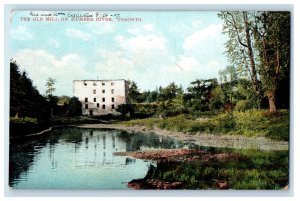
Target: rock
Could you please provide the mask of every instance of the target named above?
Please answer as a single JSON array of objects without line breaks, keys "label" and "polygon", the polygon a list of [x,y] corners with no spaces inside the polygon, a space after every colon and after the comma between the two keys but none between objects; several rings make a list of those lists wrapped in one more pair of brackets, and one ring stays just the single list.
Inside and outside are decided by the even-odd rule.
[{"label": "rock", "polygon": [[228,182],[224,181],[216,181],[216,187],[219,189],[229,189],[229,186]]}]

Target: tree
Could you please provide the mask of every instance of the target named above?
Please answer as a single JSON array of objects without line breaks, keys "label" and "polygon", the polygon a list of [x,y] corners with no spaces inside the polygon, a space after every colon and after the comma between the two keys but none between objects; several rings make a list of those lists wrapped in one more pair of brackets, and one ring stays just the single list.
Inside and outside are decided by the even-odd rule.
[{"label": "tree", "polygon": [[231,63],[239,66],[239,70],[248,71],[255,91],[262,101],[265,96],[268,98],[270,112],[275,112],[277,108],[276,106],[277,90],[283,82],[285,86],[289,79],[290,45],[290,12],[244,12],[221,12],[219,15],[224,21],[223,29],[225,34],[227,34],[229,38],[226,44],[228,58]]},{"label": "tree", "polygon": [[249,21],[248,12],[242,11],[244,12],[237,11],[229,12],[227,11],[219,13],[219,17],[224,20],[223,28],[223,32],[229,36],[229,38],[226,44],[227,51],[226,52],[229,59],[231,63],[241,67],[241,73],[247,72],[252,82],[254,88],[258,96],[262,98],[262,90],[258,78],[253,48],[253,38],[250,33],[251,29]]},{"label": "tree", "polygon": [[69,100],[68,107],[68,116],[78,116],[82,115],[82,105],[80,101],[79,101],[77,97],[73,97]]},{"label": "tree", "polygon": [[131,116],[134,112],[133,108],[131,104],[120,104],[122,105],[118,105],[118,107],[116,109],[117,112],[121,113],[121,114],[123,118],[127,115]]},{"label": "tree", "polygon": [[19,67],[16,61],[11,60],[10,65],[10,116],[27,117],[34,117],[40,120],[47,118],[49,113],[49,105],[43,96],[41,96],[38,90],[34,87],[31,79],[27,75],[26,71],[20,72]]},{"label": "tree", "polygon": [[183,93],[183,91],[182,86],[179,86],[179,87],[173,82],[171,83],[167,86],[164,88],[160,86],[159,89],[158,96],[158,100],[160,101],[164,101],[171,100],[175,98],[176,98],[177,95]]},{"label": "tree", "polygon": [[137,82],[131,81],[129,79],[128,84],[129,82],[129,88],[128,95],[130,103],[136,103],[140,102],[141,96],[140,98],[141,94],[136,83]]},{"label": "tree", "polygon": [[[285,79],[289,80],[290,49],[290,12],[258,12],[256,15],[254,29],[255,43],[259,56],[259,62],[260,60],[259,69],[260,75],[265,95],[268,97],[269,102],[269,106],[270,112],[275,112],[277,108],[276,107],[276,92],[279,86],[280,82]],[[286,89],[287,91],[290,89]]]},{"label": "tree", "polygon": [[211,100],[212,96],[212,90],[218,86],[218,84],[217,79],[212,79],[202,80],[204,79],[198,80],[191,82],[191,83],[187,90],[188,90],[188,94],[186,94],[184,98],[186,107],[190,108],[193,110],[198,110],[205,111],[209,109],[209,101]]},{"label": "tree", "polygon": [[56,80],[52,78],[48,78],[46,83],[45,86],[47,87],[46,91],[46,95],[47,93],[48,97],[51,96],[52,96],[52,95],[55,90],[54,85],[56,82]]}]

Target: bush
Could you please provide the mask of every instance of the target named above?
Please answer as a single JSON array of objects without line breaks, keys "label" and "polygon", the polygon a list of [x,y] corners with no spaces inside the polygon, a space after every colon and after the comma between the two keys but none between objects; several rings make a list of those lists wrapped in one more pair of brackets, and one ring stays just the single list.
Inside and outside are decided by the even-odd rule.
[{"label": "bush", "polygon": [[172,117],[156,118],[150,118],[139,120],[135,120],[122,123],[129,126],[139,125],[144,126],[150,128],[156,127],[163,129],[182,132],[194,134],[194,133],[201,132],[218,134],[222,134],[241,135],[249,137],[261,136],[276,140],[289,140],[289,120],[287,111],[282,111],[276,114],[270,115],[266,114],[264,110],[248,110],[244,112],[233,111],[235,112],[229,112],[213,115],[215,116],[206,116],[198,118],[193,115],[189,115],[183,114]]},{"label": "bush", "polygon": [[236,121],[237,128],[235,129],[237,130],[236,134],[239,134],[251,137],[252,136],[260,135],[263,136],[266,134],[266,130],[269,126],[267,118],[266,118],[262,115],[262,111],[256,110],[249,110],[245,112],[234,112],[234,117]]},{"label": "bush", "polygon": [[132,104],[132,106],[134,113],[135,116],[140,116],[149,117],[155,114],[157,110],[157,106],[158,105],[154,104],[148,103],[150,104]]},{"label": "bush", "polygon": [[10,117],[10,123],[22,124],[23,122],[23,124],[28,123],[37,124],[38,122],[37,118],[25,117]]},{"label": "bush", "polygon": [[252,107],[251,101],[247,100],[239,100],[236,104],[235,108],[233,108],[237,111],[245,111],[253,108]]},{"label": "bush", "polygon": [[39,121],[35,118],[27,117],[10,117],[9,129],[10,131],[10,137],[21,136],[36,133],[41,131],[47,128],[48,127],[48,123],[43,121]]},{"label": "bush", "polygon": [[220,114],[213,118],[212,117],[212,122],[215,126],[214,131],[218,132],[227,133],[236,129],[236,125],[237,125],[236,121],[232,113],[230,112],[225,112],[227,113]]}]

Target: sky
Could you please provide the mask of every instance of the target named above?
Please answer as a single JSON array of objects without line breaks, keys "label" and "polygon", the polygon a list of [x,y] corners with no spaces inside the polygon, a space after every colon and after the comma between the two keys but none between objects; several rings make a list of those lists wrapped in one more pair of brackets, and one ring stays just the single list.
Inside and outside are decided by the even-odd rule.
[{"label": "sky", "polygon": [[[228,65],[225,53],[226,36],[222,32],[222,20],[217,17],[217,12],[189,11],[120,11],[98,11],[92,12],[64,11],[60,12],[14,11],[11,15],[10,40],[10,55],[20,66],[21,71],[25,70],[41,94],[45,94],[46,88],[45,83],[49,77],[56,79],[54,95],[60,96],[64,95],[73,96],[72,80],[97,79],[129,79],[135,81],[141,91],[154,90],[160,86],[166,86],[172,82],[187,88],[191,82],[197,79],[203,79],[218,78],[218,71]],[[95,21],[82,21],[77,17],[75,21],[73,16],[84,16]],[[50,15],[54,21],[47,21],[46,16]],[[112,21],[96,21],[104,18]]]}]

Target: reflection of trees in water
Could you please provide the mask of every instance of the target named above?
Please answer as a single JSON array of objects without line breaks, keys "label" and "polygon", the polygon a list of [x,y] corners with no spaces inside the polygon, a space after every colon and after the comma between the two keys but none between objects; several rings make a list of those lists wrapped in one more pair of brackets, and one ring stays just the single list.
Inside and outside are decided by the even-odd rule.
[{"label": "reflection of trees in water", "polygon": [[28,137],[21,138],[17,141],[10,142],[9,166],[9,183],[11,186],[19,179],[22,172],[26,173],[35,160],[35,158],[40,150],[49,145],[49,157],[50,163],[52,168],[56,168],[57,164],[54,158],[55,146],[58,142],[58,141],[62,136],[66,139],[71,141],[75,140],[75,138],[79,139],[78,136],[78,131],[74,130],[71,128],[67,128],[61,129],[54,129],[46,135],[40,135]]},{"label": "reflection of trees in water", "polygon": [[[78,162],[85,162],[86,159],[89,165],[101,162],[101,164],[118,163],[127,165],[135,163],[135,159],[127,158],[123,160],[113,160],[113,151],[133,151],[140,150],[144,148],[177,148],[183,146],[178,142],[170,138],[164,137],[149,133],[150,134],[138,133],[129,133],[124,131],[109,129],[84,129],[72,127],[67,127],[65,128],[58,128],[54,129],[47,135],[33,136],[35,137],[21,139],[19,142],[11,142],[10,147],[9,172],[9,181],[10,185],[16,184],[22,173],[27,174],[36,157],[37,157],[39,151],[45,148],[49,148],[47,157],[49,158],[50,165],[52,169],[57,168],[57,162],[55,158],[57,145],[60,144],[70,143],[74,145],[74,154],[75,160],[78,152],[80,157],[84,157],[83,161]],[[86,158],[88,154],[94,154],[90,158]]]},{"label": "reflection of trees in water", "polygon": [[[81,143],[82,141],[82,129],[73,127],[69,127],[67,128],[63,128],[57,129],[57,133],[61,134],[60,135],[60,139],[64,140],[65,142],[72,143]],[[91,135],[91,132],[90,133]],[[92,133],[93,135],[93,132]]]},{"label": "reflection of trees in water", "polygon": [[179,148],[184,146],[185,144],[171,138],[167,137],[159,136],[155,134],[151,133],[147,134],[143,133],[129,133],[125,131],[120,131],[117,135],[117,137],[125,141],[126,143],[126,151],[135,151],[140,150],[143,145],[143,147],[152,148]]},{"label": "reflection of trees in water", "polygon": [[[46,140],[41,140],[41,141],[36,138],[32,138],[24,140],[21,142],[10,143],[9,162],[9,182],[10,186],[14,186],[13,185],[19,178],[21,173],[24,172],[28,172],[29,168],[32,164],[36,155],[35,153],[39,151],[42,147],[46,146],[47,142]],[[36,147],[40,147],[37,150]]]}]

